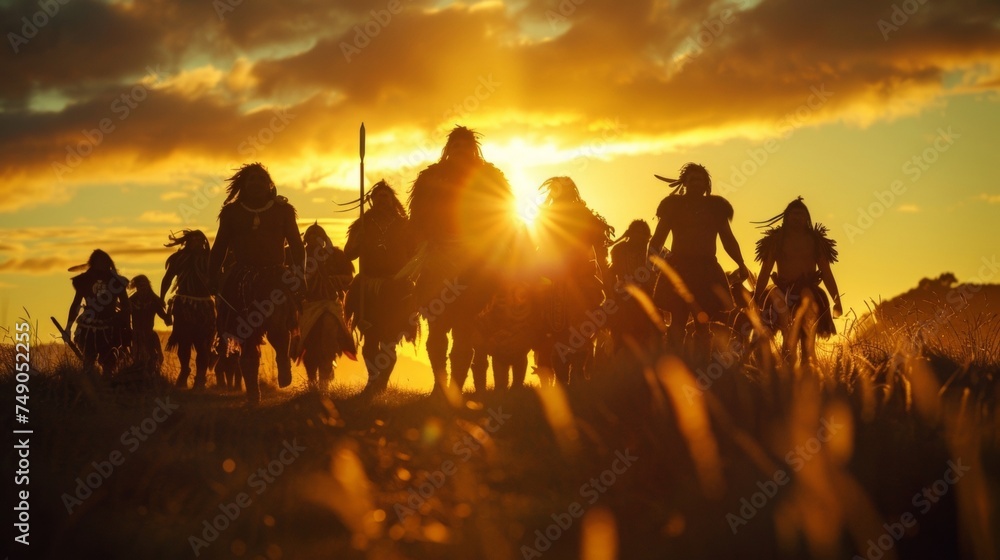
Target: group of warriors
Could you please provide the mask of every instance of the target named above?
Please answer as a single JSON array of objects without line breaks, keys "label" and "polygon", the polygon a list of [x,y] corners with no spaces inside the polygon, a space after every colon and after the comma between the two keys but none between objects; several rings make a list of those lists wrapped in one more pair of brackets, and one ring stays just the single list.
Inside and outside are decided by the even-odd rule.
[{"label": "group of warriors", "polygon": [[[158,296],[145,275],[125,280],[107,254],[97,249],[72,282],[76,292],[63,337],[76,322],[74,342],[85,363],[113,373],[127,354],[134,361],[159,369],[164,357],[152,325],[157,315],[173,327],[166,348],[176,351],[181,365],[177,385],[187,386],[195,353],[194,387],[205,387],[208,369],[213,366],[220,386],[239,389],[243,383],[250,403],[260,402],[259,373],[263,340],[274,347],[279,387],[292,383],[292,360],[303,362],[310,384],[321,388],[331,380],[339,357],[357,359],[358,349],[368,372],[367,392],[378,393],[387,388],[400,345],[424,337],[436,391],[452,398],[461,391],[471,370],[475,390],[485,390],[491,364],[497,391],[524,385],[531,352],[541,384],[572,383],[587,378],[606,361],[667,349],[705,364],[711,357],[714,332],[745,337],[750,320],[780,334],[786,359],[813,360],[815,340],[835,333],[833,318],[843,312],[831,265],[838,257],[823,225],[814,224],[801,197],[789,203],[781,214],[757,224],[767,228],[755,249],[761,269],[754,282],[731,228],[734,212],[726,198],[712,194],[711,176],[703,166],[689,162],[675,179],[662,178],[674,189],[657,207],[655,230],[644,220],[634,220],[617,240],[605,219],[586,204],[571,177],[554,177],[541,184],[538,213],[532,228],[517,216],[514,194],[503,173],[483,157],[477,132],[458,126],[449,135],[439,160],[418,173],[405,208],[396,190],[383,179],[350,204],[362,214],[348,227],[345,247],[337,247],[318,222],[299,234],[295,208],[279,194],[269,173],[260,163],[245,164],[230,179],[214,244],[198,229],[171,235],[166,246],[178,248],[168,259]],[[737,267],[727,275],[716,256],[717,241]],[[753,291],[741,287],[749,278]]]}]

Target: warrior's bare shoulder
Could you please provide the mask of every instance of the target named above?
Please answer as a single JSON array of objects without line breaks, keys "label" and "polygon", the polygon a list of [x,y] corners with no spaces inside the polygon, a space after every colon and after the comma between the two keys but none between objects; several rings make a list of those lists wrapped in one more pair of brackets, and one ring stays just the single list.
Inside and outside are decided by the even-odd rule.
[{"label": "warrior's bare shoulder", "polygon": [[724,217],[728,221],[732,221],[734,214],[734,210],[730,202],[726,199],[717,195],[708,195],[707,198],[712,208],[714,213],[720,217]]},{"label": "warrior's bare shoulder", "polygon": [[669,219],[676,215],[676,213],[683,203],[679,195],[669,195],[661,200],[656,211],[656,216],[660,219]]}]

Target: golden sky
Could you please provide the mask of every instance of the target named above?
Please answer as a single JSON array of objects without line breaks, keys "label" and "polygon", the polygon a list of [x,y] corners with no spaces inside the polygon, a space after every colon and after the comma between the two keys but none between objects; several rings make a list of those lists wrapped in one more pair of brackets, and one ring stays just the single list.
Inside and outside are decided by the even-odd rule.
[{"label": "golden sky", "polygon": [[[0,1],[0,28],[6,36],[0,67],[0,319],[8,326],[27,309],[47,333],[48,315],[63,319],[72,295],[67,267],[83,262],[94,247],[108,250],[124,275],[147,274],[157,286],[169,251],[162,247],[170,231],[195,226],[214,236],[223,178],[242,162],[261,161],[269,168],[281,192],[297,207],[302,225],[318,219],[338,243],[347,224],[331,201],[357,197],[358,125],[364,120],[368,131],[366,170],[369,185],[384,176],[404,194],[420,169],[438,157],[447,130],[462,123],[483,133],[484,154],[504,171],[527,206],[545,177],[573,176],[587,201],[621,233],[633,218],[653,220],[657,202],[668,192],[652,173],[671,176],[688,160],[703,163],[715,176],[715,192],[730,198],[736,210],[733,228],[749,263],[759,232],[748,222],[773,216],[799,194],[839,242],[842,262],[834,266],[847,307],[863,312],[866,300],[897,295],[925,277],[952,270],[961,281],[997,282],[1000,177],[994,154],[1000,120],[1000,4],[985,1],[777,0],[734,2],[569,0],[449,3],[414,0],[172,1]],[[736,267],[719,251],[724,268]]]}]

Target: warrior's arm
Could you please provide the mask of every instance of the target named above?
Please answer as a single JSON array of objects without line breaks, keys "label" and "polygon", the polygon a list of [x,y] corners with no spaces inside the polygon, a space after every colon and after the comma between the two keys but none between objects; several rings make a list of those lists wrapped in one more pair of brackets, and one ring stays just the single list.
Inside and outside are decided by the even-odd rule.
[{"label": "warrior's arm", "polygon": [[171,319],[166,313],[162,299],[158,299],[155,304],[155,310],[157,315],[170,327]]},{"label": "warrior's arm", "polygon": [[348,232],[348,237],[343,250],[348,260],[352,261],[359,258],[360,254],[360,236],[358,234],[356,229],[351,228]]},{"label": "warrior's arm", "polygon": [[818,263],[824,285],[827,291],[834,298],[834,304],[833,313],[834,317],[838,317],[842,315],[843,311],[840,295],[835,278],[832,272],[830,261],[826,256],[821,254]]},{"label": "warrior's arm", "polygon": [[117,292],[116,297],[119,303],[119,307],[123,313],[127,316],[131,316],[131,305],[129,301],[127,290],[125,289],[127,286],[127,281],[124,286],[122,286],[121,290]]},{"label": "warrior's arm", "polygon": [[165,274],[161,282],[160,291],[159,296],[161,300],[165,298],[173,281],[176,276],[176,273],[173,266],[168,266]]},{"label": "warrior's arm", "polygon": [[297,274],[304,273],[305,255],[305,249],[301,238],[293,214],[285,223],[285,240],[288,245],[288,250],[292,260],[293,270],[298,271]]},{"label": "warrior's arm", "polygon": [[743,279],[749,277],[749,272],[746,266],[738,243],[732,231],[731,226],[728,220],[724,220],[719,233],[723,247],[726,252],[738,266]]},{"label": "warrior's arm", "polygon": [[68,332],[79,314],[82,301],[82,294],[78,291],[77,291],[70,307],[65,326],[66,331]]},{"label": "warrior's arm", "polygon": [[662,217],[658,219],[656,228],[649,242],[648,252],[651,254],[660,255],[671,228],[667,221]]},{"label": "warrior's arm", "polygon": [[209,265],[209,278],[210,286],[214,289],[218,289],[218,281],[221,274],[221,269],[225,261],[230,245],[230,233],[226,222],[220,218],[220,226],[210,252]]},{"label": "warrior's arm", "polygon": [[769,256],[764,258],[761,267],[757,280],[754,292],[754,298],[758,304],[762,303],[762,298],[768,284],[771,273],[775,264],[775,259]]}]

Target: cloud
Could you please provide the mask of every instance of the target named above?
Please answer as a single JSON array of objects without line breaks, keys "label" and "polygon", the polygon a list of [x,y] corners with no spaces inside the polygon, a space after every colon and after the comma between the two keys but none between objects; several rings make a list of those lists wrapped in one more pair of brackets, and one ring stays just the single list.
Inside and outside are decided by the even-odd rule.
[{"label": "cloud", "polygon": [[[333,4],[316,0],[298,0],[278,5],[244,2],[219,15],[210,3],[141,2],[111,4],[81,0],[70,3],[16,55],[2,58],[0,71],[13,78],[0,86],[0,212],[72,199],[78,188],[141,182],[162,189],[161,200],[185,203],[188,189],[221,178],[239,162],[265,160],[283,189],[346,188],[357,165],[357,122],[368,123],[370,167],[391,175],[436,159],[445,130],[459,121],[480,129],[487,142],[506,147],[516,139],[537,148],[538,157],[571,158],[602,135],[603,123],[618,122],[622,132],[606,142],[609,155],[652,153],[740,136],[762,138],[800,127],[842,121],[861,126],[918,112],[951,95],[997,90],[1000,59],[1000,4],[979,2],[928,2],[886,38],[878,22],[893,15],[891,0],[823,3],[771,0],[751,3],[588,0],[578,4],[531,0],[509,5],[493,2],[443,7],[413,0],[380,23],[362,0]],[[38,4],[19,0],[0,10],[0,21],[13,30]]]},{"label": "cloud", "polygon": [[896,210],[902,213],[917,213],[921,211],[920,207],[918,205],[910,203],[911,204],[901,204]]},{"label": "cloud", "polygon": [[1000,204],[1000,194],[995,194],[981,193],[975,198],[990,204]]},{"label": "cloud", "polygon": [[79,262],[71,262],[64,258],[58,257],[44,257],[40,258],[32,257],[27,258],[16,258],[8,259],[0,263],[0,273],[43,274],[59,270],[65,270]]},{"label": "cloud", "polygon": [[[115,261],[120,272],[130,275],[139,272],[157,272],[162,271],[164,261],[173,250],[163,246],[168,238],[162,227],[100,227],[83,225],[78,227],[41,227],[26,229],[0,229],[0,238],[7,240],[5,252],[6,260],[0,263],[0,274],[46,274],[56,272],[64,272],[70,267],[85,262],[95,248],[104,249]],[[209,240],[214,239],[214,232],[209,232]]]},{"label": "cloud", "polygon": [[144,212],[138,216],[137,220],[141,222],[171,224],[180,224],[182,220],[176,213],[149,210]]}]

